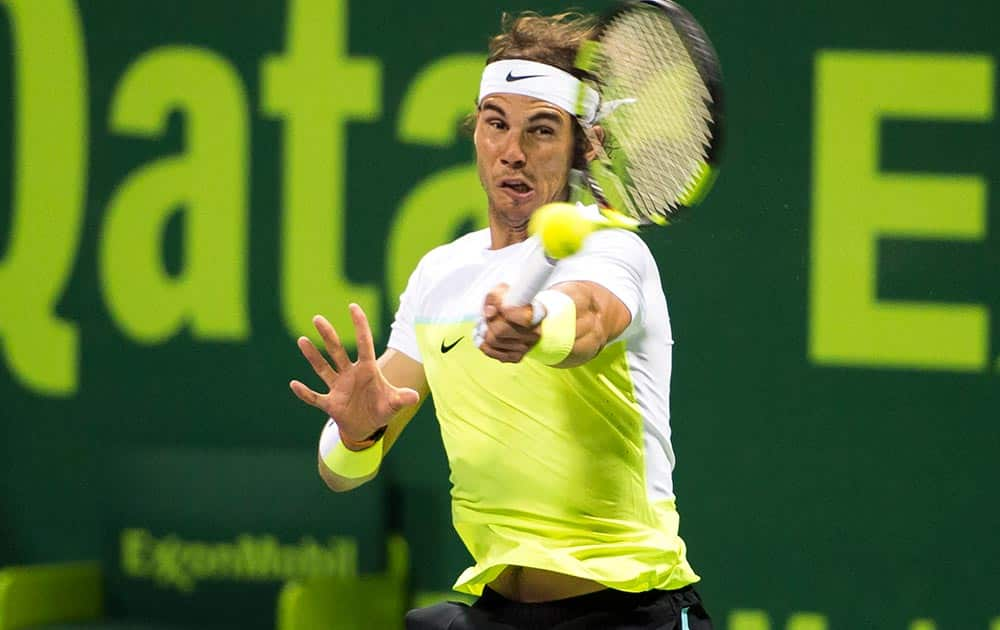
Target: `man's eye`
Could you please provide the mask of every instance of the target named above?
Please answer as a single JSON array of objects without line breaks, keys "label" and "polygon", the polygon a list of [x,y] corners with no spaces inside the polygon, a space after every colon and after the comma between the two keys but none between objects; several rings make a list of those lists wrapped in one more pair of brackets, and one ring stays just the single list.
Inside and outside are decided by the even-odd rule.
[{"label": "man's eye", "polygon": [[495,129],[501,130],[507,127],[503,121],[496,119],[487,121],[487,124],[491,127]]},{"label": "man's eye", "polygon": [[542,126],[542,127],[535,127],[535,133],[539,135],[545,136],[549,136],[554,134],[554,130],[549,127]]}]

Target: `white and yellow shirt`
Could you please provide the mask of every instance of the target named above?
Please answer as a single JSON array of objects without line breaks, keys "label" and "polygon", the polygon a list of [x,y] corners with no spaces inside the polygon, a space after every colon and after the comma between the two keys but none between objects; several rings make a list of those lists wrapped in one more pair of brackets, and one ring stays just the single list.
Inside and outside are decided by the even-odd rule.
[{"label": "white and yellow shirt", "polygon": [[684,544],[679,535],[671,476],[674,463],[668,411],[672,337],[667,307],[655,261],[640,238],[624,230],[603,230],[591,235],[580,253],[560,261],[548,284],[586,280],[605,286],[627,306],[633,318],[625,332],[585,365],[567,369],[549,367],[527,358],[516,364],[501,363],[482,354],[470,341],[487,292],[501,282],[514,283],[527,257],[540,255],[536,239],[491,251],[488,229],[466,235],[423,256],[401,297],[388,345],[423,364],[439,419],[451,470],[453,524],[476,563],[458,578],[456,590],[477,595],[509,565],[532,567],[586,578],[623,591],[679,588],[699,580],[686,561]]}]

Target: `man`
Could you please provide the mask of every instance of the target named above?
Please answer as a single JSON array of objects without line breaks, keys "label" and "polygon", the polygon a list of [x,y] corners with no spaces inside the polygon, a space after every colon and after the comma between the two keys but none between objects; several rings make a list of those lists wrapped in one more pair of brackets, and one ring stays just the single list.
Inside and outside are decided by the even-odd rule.
[{"label": "man", "polygon": [[[358,360],[352,363],[330,323],[318,316],[314,321],[334,366],[304,337],[297,341],[301,351],[331,391],[322,395],[293,380],[295,395],[331,416],[320,440],[320,473],[332,490],[347,491],[373,478],[383,457],[428,394],[433,394],[452,473],[454,526],[476,562],[458,578],[455,589],[481,597],[472,607],[450,603],[410,612],[407,628],[679,628],[699,630],[712,627],[691,584],[698,580],[685,558],[671,484],[673,461],[668,418],[671,330],[658,272],[647,247],[631,232],[608,230],[593,234],[579,253],[560,262],[547,287],[530,306],[504,307],[502,297],[528,259],[541,254],[526,230],[531,213],[548,202],[568,199],[571,168],[594,156],[581,125],[595,124],[598,96],[589,92],[582,121],[572,115],[580,82],[573,64],[579,44],[592,35],[593,20],[572,13],[551,17],[521,15],[493,40],[481,83],[474,133],[478,170],[488,200],[489,227],[427,253],[413,273],[401,298],[386,352],[376,360],[369,326],[359,306],[349,305],[357,336]],[[479,347],[473,344],[473,330],[480,318],[486,322]]]}]

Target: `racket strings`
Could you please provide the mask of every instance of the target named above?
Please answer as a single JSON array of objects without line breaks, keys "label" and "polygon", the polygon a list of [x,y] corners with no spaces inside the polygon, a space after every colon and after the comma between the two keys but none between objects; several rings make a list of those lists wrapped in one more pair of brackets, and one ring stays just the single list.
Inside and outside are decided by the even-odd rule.
[{"label": "racket strings", "polygon": [[635,207],[625,209],[640,218],[668,218],[688,193],[702,170],[712,138],[712,97],[673,22],[658,10],[633,10],[622,14],[608,24],[602,38],[596,73],[602,82],[602,94],[605,101],[623,101],[620,105],[602,121],[611,140],[610,158],[618,171],[627,174],[623,182]]}]

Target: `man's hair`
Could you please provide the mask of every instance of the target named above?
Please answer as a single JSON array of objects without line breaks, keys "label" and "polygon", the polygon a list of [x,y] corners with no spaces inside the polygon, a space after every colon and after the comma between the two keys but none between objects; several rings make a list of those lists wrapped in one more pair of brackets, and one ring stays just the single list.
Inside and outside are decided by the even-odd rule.
[{"label": "man's hair", "polygon": [[595,34],[597,20],[592,16],[574,12],[565,12],[550,16],[543,16],[533,12],[528,12],[515,16],[505,13],[502,18],[502,32],[490,40],[487,64],[504,59],[522,59],[548,64],[581,78],[586,74],[575,67],[575,61],[580,45]]},{"label": "man's hair", "polygon": [[[579,78],[584,78],[588,75],[574,66],[581,43],[595,36],[597,21],[594,16],[573,12],[565,12],[545,17],[534,12],[526,12],[515,16],[505,12],[502,18],[502,32],[490,39],[487,64],[502,60],[517,59],[539,62],[556,67]],[[589,139],[573,117],[574,142],[573,168],[585,168],[585,154],[590,147]]]}]

